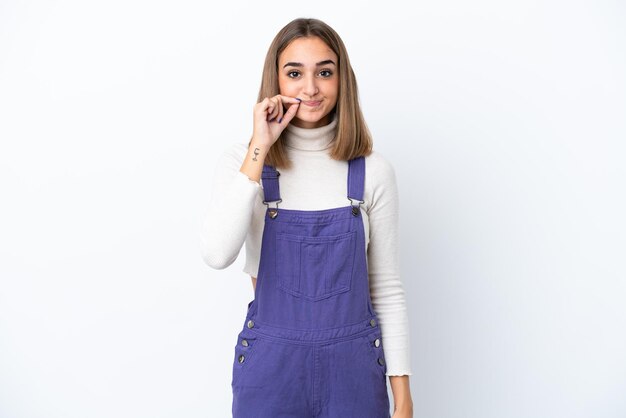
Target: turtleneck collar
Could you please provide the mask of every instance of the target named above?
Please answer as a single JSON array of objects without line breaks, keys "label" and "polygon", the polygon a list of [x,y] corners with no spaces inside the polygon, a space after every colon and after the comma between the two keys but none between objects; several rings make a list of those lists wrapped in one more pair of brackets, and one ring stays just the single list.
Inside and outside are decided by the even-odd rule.
[{"label": "turtleneck collar", "polygon": [[337,116],[334,112],[331,122],[327,125],[315,128],[304,128],[298,127],[290,123],[283,132],[284,142],[285,146],[295,149],[307,151],[318,151],[330,148],[336,133]]}]

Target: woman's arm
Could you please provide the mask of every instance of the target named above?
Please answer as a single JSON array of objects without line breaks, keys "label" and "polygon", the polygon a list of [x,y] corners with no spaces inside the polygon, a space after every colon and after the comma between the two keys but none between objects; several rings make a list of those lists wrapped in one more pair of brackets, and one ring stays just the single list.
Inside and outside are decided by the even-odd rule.
[{"label": "woman's arm", "polygon": [[[226,268],[235,261],[245,241],[254,213],[255,202],[262,188],[259,182],[261,177],[265,157],[272,146],[295,115],[299,107],[300,99],[284,96],[279,94],[270,98],[266,97],[254,106],[254,125],[252,138],[248,144],[237,144],[222,155],[215,172],[210,203],[203,220],[201,232],[202,255],[206,264],[217,269]],[[289,105],[286,113],[284,109],[285,105]]]},{"label": "woman's arm", "polygon": [[250,158],[250,154],[254,155],[254,149],[243,143],[237,143],[229,147],[218,159],[211,188],[211,195],[208,207],[204,215],[200,232],[201,250],[203,260],[209,266],[216,269],[223,269],[231,265],[236,259],[245,241],[254,211],[255,202],[258,198],[261,185],[240,171],[245,159]]},{"label": "woman's arm", "polygon": [[372,303],[380,324],[387,368],[396,408],[399,413],[396,418],[408,416],[403,411],[412,409],[412,402],[409,387],[409,378],[411,374],[408,315],[406,306],[405,293],[400,275],[399,244],[399,196],[395,173],[392,165],[378,153],[374,152],[366,161],[371,202],[367,210],[369,225],[368,270]]},{"label": "woman's arm", "polygon": [[408,418],[413,417],[413,404],[410,390],[409,377],[408,375],[403,375],[401,376],[390,376],[390,384],[392,389],[394,402],[394,414],[393,418]]}]

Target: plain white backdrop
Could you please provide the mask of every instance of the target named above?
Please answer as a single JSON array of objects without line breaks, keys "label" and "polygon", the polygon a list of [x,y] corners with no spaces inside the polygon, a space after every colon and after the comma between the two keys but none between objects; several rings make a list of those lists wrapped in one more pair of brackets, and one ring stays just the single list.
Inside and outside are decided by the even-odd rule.
[{"label": "plain white backdrop", "polygon": [[226,146],[249,138],[265,53],[277,30],[296,17],[316,17],[332,25],[344,40],[358,79],[362,107],[378,150],[395,165],[401,198],[401,263],[410,317],[413,375],[410,379],[416,418],[616,418],[626,416],[626,239],[625,156],[626,124],[626,8],[623,2],[602,0],[385,2],[351,1],[213,3],[196,1],[30,1],[0,0],[0,418],[189,418],[230,416],[232,359],[236,336],[253,293],[250,278],[242,272],[244,253],[226,270],[212,270],[200,259],[198,231],[209,200],[214,163]]}]

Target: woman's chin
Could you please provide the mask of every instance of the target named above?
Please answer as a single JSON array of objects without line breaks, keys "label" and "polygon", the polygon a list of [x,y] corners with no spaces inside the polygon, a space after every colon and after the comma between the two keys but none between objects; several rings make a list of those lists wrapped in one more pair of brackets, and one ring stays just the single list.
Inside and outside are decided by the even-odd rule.
[{"label": "woman's chin", "polygon": [[327,115],[320,111],[299,111],[294,117],[292,121],[296,126],[308,127],[312,127],[327,117]]}]

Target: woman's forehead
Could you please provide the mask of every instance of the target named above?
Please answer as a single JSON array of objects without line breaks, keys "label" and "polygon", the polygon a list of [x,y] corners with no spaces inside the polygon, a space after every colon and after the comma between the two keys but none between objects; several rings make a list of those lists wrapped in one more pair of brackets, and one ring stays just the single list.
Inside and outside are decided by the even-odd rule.
[{"label": "woman's forehead", "polygon": [[313,38],[300,38],[293,41],[285,48],[280,55],[279,60],[281,67],[288,63],[300,64],[306,66],[313,66],[335,64],[337,57],[330,47],[319,38],[315,37]]}]

